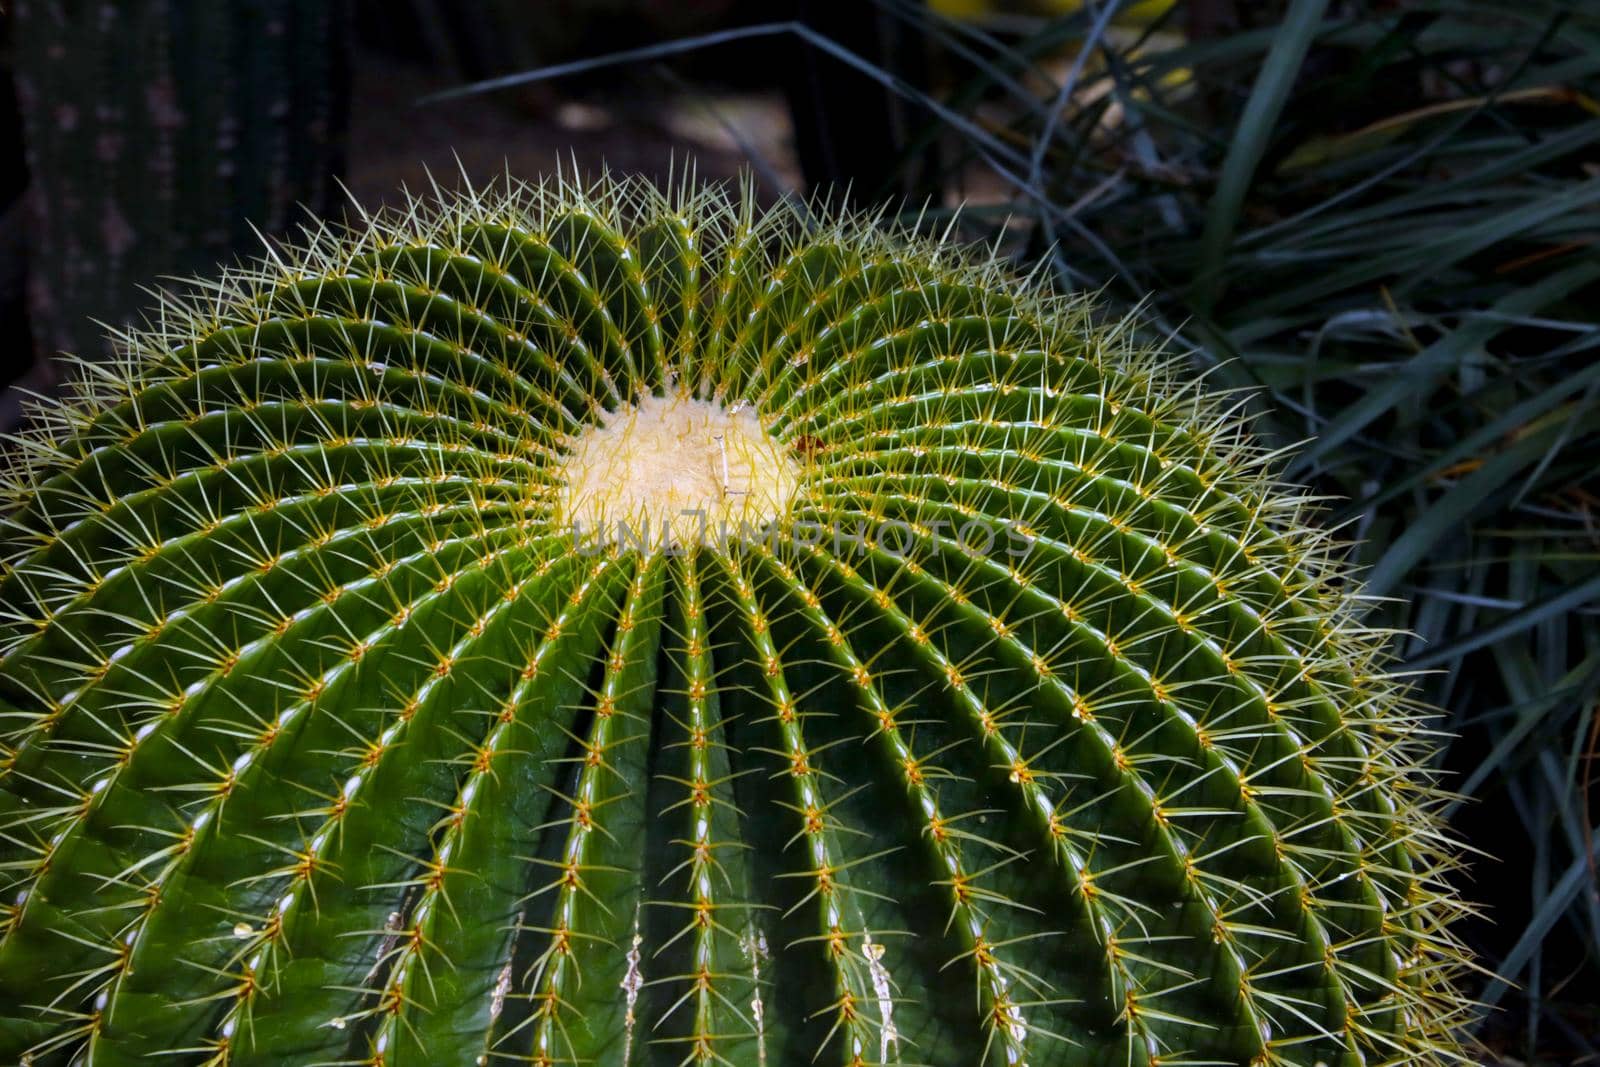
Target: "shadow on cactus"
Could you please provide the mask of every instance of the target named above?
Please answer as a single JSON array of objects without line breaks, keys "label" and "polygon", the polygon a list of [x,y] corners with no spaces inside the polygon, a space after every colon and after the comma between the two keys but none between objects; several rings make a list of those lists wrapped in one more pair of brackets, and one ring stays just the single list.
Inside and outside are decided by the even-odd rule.
[{"label": "shadow on cactus", "polygon": [[304,249],[164,306],[31,440],[13,442],[3,584],[4,765],[0,777],[0,1060],[36,1064],[878,1064],[1438,1064],[1459,1055],[1453,847],[1437,824],[1424,709],[1411,707],[1305,499],[1277,483],[1236,416],[1081,298],[1053,296],[962,250],[844,220],[817,222],[688,183],[669,195],[611,180],[468,195],[309,239]]}]

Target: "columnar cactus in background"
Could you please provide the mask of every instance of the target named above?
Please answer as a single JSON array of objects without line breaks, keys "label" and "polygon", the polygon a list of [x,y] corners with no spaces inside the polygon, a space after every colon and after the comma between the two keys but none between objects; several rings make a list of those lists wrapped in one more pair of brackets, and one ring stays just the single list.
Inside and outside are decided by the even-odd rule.
[{"label": "columnar cactus in background", "polygon": [[998,1064],[1059,1065],[1440,1063],[1457,1055],[1452,847],[1437,824],[1427,734],[1303,497],[1277,484],[1231,408],[1178,379],[1183,364],[1140,346],[1131,328],[948,245],[753,206],[748,195],[605,181],[464,195],[334,233],[163,307],[32,439],[14,442],[4,529],[0,878],[0,1061],[40,1064]]},{"label": "columnar cactus in background", "polygon": [[32,220],[28,258],[30,327],[43,358],[65,349],[88,359],[110,355],[100,322],[126,322],[140,309],[139,287],[159,277],[194,272],[257,245],[257,233],[287,234],[306,212],[337,207],[349,100],[349,0],[99,0],[14,0],[3,5],[10,27],[8,69],[15,72],[18,114],[26,134]]}]

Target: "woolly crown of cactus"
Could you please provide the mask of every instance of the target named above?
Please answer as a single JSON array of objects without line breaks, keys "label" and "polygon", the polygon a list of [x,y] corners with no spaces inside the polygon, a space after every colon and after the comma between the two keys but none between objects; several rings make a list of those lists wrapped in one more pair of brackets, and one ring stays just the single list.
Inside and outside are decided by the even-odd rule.
[{"label": "woolly crown of cactus", "polygon": [[11,443],[0,592],[0,1061],[36,1064],[793,1064],[1090,1065],[1439,1063],[1459,1055],[1453,846],[1440,829],[1425,710],[1410,705],[1307,498],[1277,483],[1235,409],[1182,379],[1184,363],[1142,345],[1133,328],[966,249],[681,182],[669,192],[607,179],[445,196],[335,231],[162,305],[114,365],[90,366],[76,397],[41,409],[42,431]]}]

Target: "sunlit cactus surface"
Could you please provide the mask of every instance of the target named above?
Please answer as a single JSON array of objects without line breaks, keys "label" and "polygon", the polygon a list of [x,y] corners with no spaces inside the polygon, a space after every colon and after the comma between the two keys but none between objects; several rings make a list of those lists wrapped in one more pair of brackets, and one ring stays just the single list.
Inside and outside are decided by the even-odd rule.
[{"label": "sunlit cactus surface", "polygon": [[608,180],[450,196],[333,232],[162,305],[116,364],[88,366],[77,397],[41,409],[39,432],[10,444],[0,605],[0,1062],[39,1065],[579,1064],[1336,1065],[1446,1063],[1459,1054],[1453,846],[1440,833],[1424,711],[1410,706],[1308,501],[1278,483],[1231,408],[1182,380],[1184,364],[1141,346],[1133,326],[950,245],[683,183],[670,193]]}]

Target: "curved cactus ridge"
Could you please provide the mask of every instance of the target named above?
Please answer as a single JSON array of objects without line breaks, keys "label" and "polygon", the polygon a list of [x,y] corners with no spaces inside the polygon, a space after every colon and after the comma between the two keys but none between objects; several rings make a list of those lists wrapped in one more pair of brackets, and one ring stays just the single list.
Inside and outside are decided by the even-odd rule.
[{"label": "curved cactus ridge", "polygon": [[755,207],[748,192],[565,180],[439,198],[334,231],[173,299],[11,451],[0,585],[0,1061],[34,1064],[789,1064],[1088,1065],[1442,1063],[1459,1056],[1453,846],[1440,830],[1425,711],[1410,705],[1307,498],[1279,484],[1236,413],[1082,297],[1052,295],[991,259],[857,219]]}]

